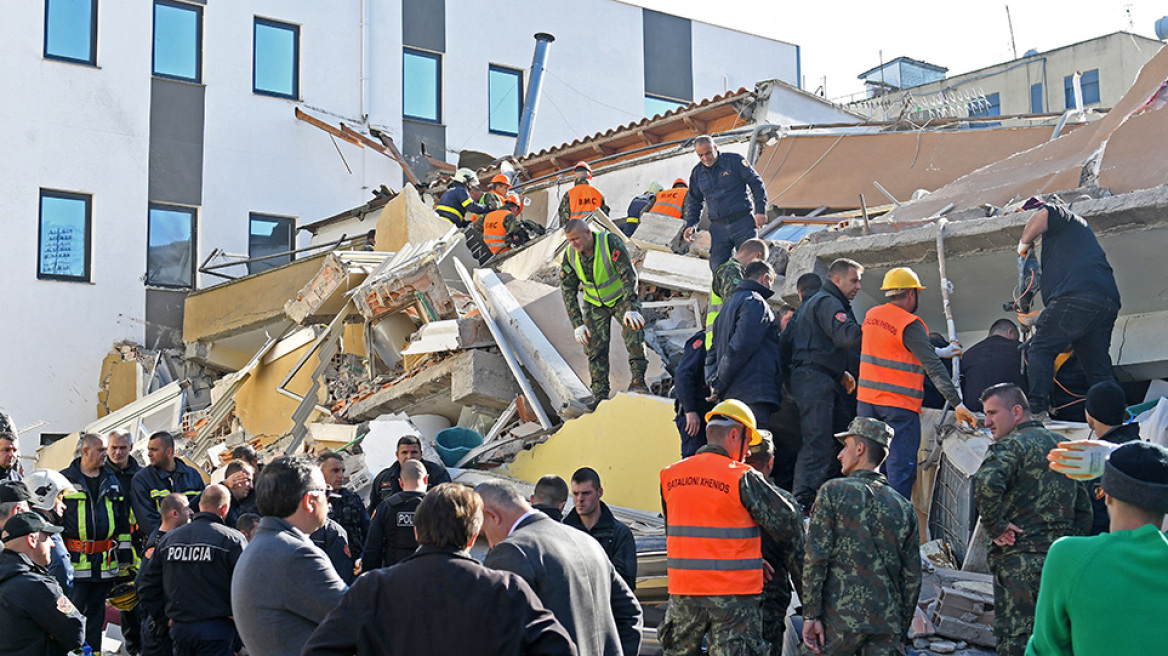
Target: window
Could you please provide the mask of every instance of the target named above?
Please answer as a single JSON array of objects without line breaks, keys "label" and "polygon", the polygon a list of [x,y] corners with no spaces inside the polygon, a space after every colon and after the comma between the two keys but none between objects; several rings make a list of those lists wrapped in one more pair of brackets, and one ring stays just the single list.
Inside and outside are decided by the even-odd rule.
[{"label": "window", "polygon": [[149,209],[146,285],[179,288],[189,288],[193,287],[195,259],[195,209],[172,205],[150,204]]},{"label": "window", "polygon": [[489,70],[489,132],[517,137],[522,108],[523,98],[522,81],[523,71],[490,65]]},{"label": "window", "polygon": [[196,82],[201,82],[201,54],[202,10],[200,6],[165,0],[155,0],[154,12],[153,74],[156,76]]},{"label": "window", "polygon": [[91,196],[83,194],[46,190],[40,191],[40,204],[37,277],[41,279],[80,282],[90,282],[90,254],[92,221]]},{"label": "window", "polygon": [[45,0],[45,17],[44,56],[48,58],[96,65],[97,13],[96,0]]},{"label": "window", "polygon": [[294,243],[295,219],[251,213],[249,223],[249,258],[254,258],[283,253],[287,255],[248,263],[249,274],[256,273],[291,262],[293,258],[291,253]]},{"label": "window", "polygon": [[689,103],[646,95],[645,98],[645,117],[652,117],[678,108],[684,106]]},{"label": "window", "polygon": [[298,79],[299,71],[299,27],[256,17],[254,29],[253,76],[253,89],[255,93],[296,99],[299,95]]},{"label": "window", "polygon": [[1043,92],[1043,84],[1041,83],[1031,84],[1030,91],[1030,112],[1033,114],[1040,114],[1045,112]]},{"label": "window", "polygon": [[986,104],[977,103],[969,112],[969,117],[992,116],[1001,116],[1000,97],[999,93],[985,95]]},{"label": "window", "polygon": [[437,123],[440,122],[441,92],[441,57],[437,54],[407,48],[403,50],[403,116],[406,118]]},{"label": "window", "polygon": [[[1080,83],[1082,94],[1083,107],[1100,103],[1099,74],[1098,68],[1082,73]],[[1065,105],[1066,109],[1075,109],[1073,75],[1064,76]]]}]

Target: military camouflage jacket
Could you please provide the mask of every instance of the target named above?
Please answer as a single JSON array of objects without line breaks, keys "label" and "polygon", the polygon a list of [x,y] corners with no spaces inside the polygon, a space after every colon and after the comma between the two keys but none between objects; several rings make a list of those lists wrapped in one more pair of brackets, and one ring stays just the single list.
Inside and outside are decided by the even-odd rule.
[{"label": "military camouflage jacket", "polygon": [[739,282],[743,279],[745,270],[743,266],[733,257],[718,267],[714,274],[712,285],[712,291],[722,299],[724,304],[733,293]]},{"label": "military camouflage jacket", "polygon": [[849,633],[892,634],[902,638],[907,636],[922,584],[917,517],[912,505],[891,487],[884,476],[872,470],[856,470],[845,478],[828,481],[821,487],[811,516],[804,567],[804,618],[822,620],[831,630]]},{"label": "military camouflage jacket", "polygon": [[[989,553],[1045,553],[1056,539],[1069,535],[1087,535],[1092,524],[1092,507],[1086,485],[1049,469],[1046,455],[1060,442],[1058,436],[1042,427],[1041,421],[1030,421],[1019,424],[1013,432],[992,444],[975,477],[977,507],[986,533],[990,541]],[[1001,547],[993,544],[992,540],[1001,535],[1011,522],[1023,530],[1013,546]]]},{"label": "military camouflage jacket", "polygon": [[[613,234],[606,232],[609,248],[613,255],[615,271],[621,280],[623,297],[618,303],[618,308],[622,302],[626,310],[640,311],[640,302],[638,296],[638,278],[627,250],[620,238]],[[561,289],[566,308],[573,327],[578,327],[585,324],[578,296],[581,282],[569,257],[565,253],[560,271]],[[591,256],[581,255],[581,267],[591,275],[595,253]]]},{"label": "military camouflage jacket", "polygon": [[[779,581],[781,585],[786,586],[788,576],[800,598],[803,598],[803,558],[806,544],[806,536],[801,522],[799,522],[798,532],[791,540],[784,542],[775,541],[769,533],[762,536],[763,558],[775,568],[773,579]],[[801,508],[793,495],[789,492],[775,486],[764,478],[765,482],[792,508]]]}]

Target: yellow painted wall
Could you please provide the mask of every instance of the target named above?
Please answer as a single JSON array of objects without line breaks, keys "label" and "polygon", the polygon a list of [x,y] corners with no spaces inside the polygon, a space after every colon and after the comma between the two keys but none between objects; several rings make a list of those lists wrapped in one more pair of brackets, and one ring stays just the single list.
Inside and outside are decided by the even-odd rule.
[{"label": "yellow painted wall", "polygon": [[358,322],[353,323],[347,323],[343,326],[342,345],[342,352],[357,355],[362,357],[366,356],[365,348],[364,329],[364,323]]},{"label": "yellow painted wall", "polygon": [[139,370],[141,366],[137,361],[123,359],[118,351],[112,351],[103,359],[99,383],[97,414],[99,418],[104,416],[138,400]]},{"label": "yellow painted wall", "polygon": [[576,469],[589,465],[599,473],[606,503],[652,512],[660,512],[659,471],[680,459],[680,439],[675,425],[672,401],[661,397],[621,394],[600,404],[595,412],[567,422],[548,441],[518,455],[508,469],[511,475],[533,483],[545,474],[556,474],[568,482]]},{"label": "yellow painted wall", "polygon": [[[236,394],[236,413],[248,433],[257,436],[281,436],[293,428],[292,414],[298,405],[297,401],[276,391],[278,385],[311,347],[309,343],[268,364],[260,363]],[[289,384],[288,389],[296,394],[303,395],[313,382],[311,376],[320,361],[314,354],[305,364]],[[321,388],[317,403],[325,399],[325,390]],[[310,415],[309,422],[315,417]]]}]

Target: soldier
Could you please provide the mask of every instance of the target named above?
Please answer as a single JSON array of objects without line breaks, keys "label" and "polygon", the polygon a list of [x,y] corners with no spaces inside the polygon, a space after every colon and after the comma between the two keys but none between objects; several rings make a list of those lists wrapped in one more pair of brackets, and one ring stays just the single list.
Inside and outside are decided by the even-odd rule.
[{"label": "soldier", "polygon": [[820,488],[809,525],[804,571],[804,613],[803,636],[805,644],[815,653],[838,654],[883,654],[902,653],[922,586],[917,517],[912,505],[888,485],[887,479],[876,471],[885,458],[894,431],[884,423],[870,418],[855,418],[846,432],[835,435],[845,445],[838,456],[845,478],[829,481]]},{"label": "soldier", "polygon": [[330,507],[329,518],[335,521],[345,529],[354,562],[360,560],[370,525],[370,517],[359,495],[344,487],[344,461],[340,454],[333,452],[327,452],[318,457],[318,462],[327,485],[329,486],[328,499]]},{"label": "soldier", "polygon": [[427,484],[426,469],[419,460],[410,460],[402,465],[399,480],[402,490],[385,498],[375,510],[370,525],[361,568],[366,572],[383,567],[393,566],[413,553],[418,548],[414,528],[414,513],[426,494]]},{"label": "soldier", "polygon": [[516,193],[508,193],[503,203],[503,207],[480,216],[471,224],[471,228],[481,234],[492,255],[497,255],[510,249],[511,244],[516,242],[517,236],[521,233],[526,234],[522,225],[517,218],[522,208],[522,201]]},{"label": "soldier", "polygon": [[709,302],[705,318],[706,330],[706,349],[711,348],[713,343],[713,326],[722,306],[730,297],[739,283],[745,276],[745,267],[755,261],[765,261],[768,257],[769,249],[765,241],[752,237],[735,250],[734,256],[729,259],[714,272]]},{"label": "soldier", "polygon": [[[803,593],[803,557],[805,546],[805,538],[801,525],[797,537],[785,544],[777,542],[767,532],[762,534],[762,558],[774,569],[771,578],[764,582],[761,605],[763,638],[771,644],[771,656],[782,656],[786,614],[792,599],[792,585],[802,599]],[[775,460],[775,451],[771,432],[760,429],[761,443],[751,447],[750,453],[745,462],[760,473],[769,484]],[[800,508],[794,496],[785,490],[774,488],[791,508]]]},{"label": "soldier", "polygon": [[605,201],[602,193],[590,184],[592,177],[592,170],[587,161],[581,161],[575,165],[573,174],[574,178],[574,184],[562,198],[558,211],[558,218],[565,226],[570,219],[585,219],[590,213],[600,209],[606,216],[611,212]]},{"label": "soldier", "polygon": [[976,503],[986,535],[991,539],[986,560],[993,575],[997,653],[1001,656],[1023,656],[1034,625],[1034,618],[1042,568],[1049,548],[1054,541],[1067,535],[1086,535],[1092,526],[1092,509],[1086,485],[1069,479],[1049,468],[1046,454],[1057,446],[1059,438],[1032,418],[1029,404],[1021,389],[1012,384],[1004,383],[986,388],[981,397],[988,427],[994,439],[975,477]]},{"label": "soldier", "polygon": [[[644,343],[644,319],[640,312],[637,275],[622,241],[617,236],[607,232],[593,233],[582,219],[571,219],[564,227],[564,234],[571,247],[561,267],[560,274],[563,298],[578,342],[585,346],[588,358],[594,404],[609,397],[609,359],[610,325],[613,318],[622,316],[622,333],[628,353],[630,370],[632,375],[629,391],[649,393],[645,380],[647,365]],[[584,295],[583,313],[577,295],[581,287]]]}]

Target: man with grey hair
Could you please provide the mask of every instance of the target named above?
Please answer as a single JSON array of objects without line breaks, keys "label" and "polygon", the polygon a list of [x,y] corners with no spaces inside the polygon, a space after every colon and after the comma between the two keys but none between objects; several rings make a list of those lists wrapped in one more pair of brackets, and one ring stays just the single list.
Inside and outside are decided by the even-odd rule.
[{"label": "man with grey hair", "polygon": [[504,482],[490,481],[477,486],[476,491],[483,500],[483,531],[491,547],[483,562],[487,567],[514,572],[530,584],[543,602],[567,630],[581,654],[603,654],[607,656],[634,656],[639,652],[643,614],[639,603],[628,586],[618,574],[601,547],[594,539],[582,532],[554,521],[545,514],[532,508],[513,487]]},{"label": "man with grey hair", "polygon": [[756,230],[766,224],[767,195],[762,180],[745,158],[735,153],[720,153],[711,136],[703,135],[694,139],[694,150],[700,161],[691,172],[690,178],[684,239],[691,241],[701,216],[702,208],[706,207],[710,223],[711,242],[709,263],[712,271],[728,260],[733,250],[756,235]]}]

